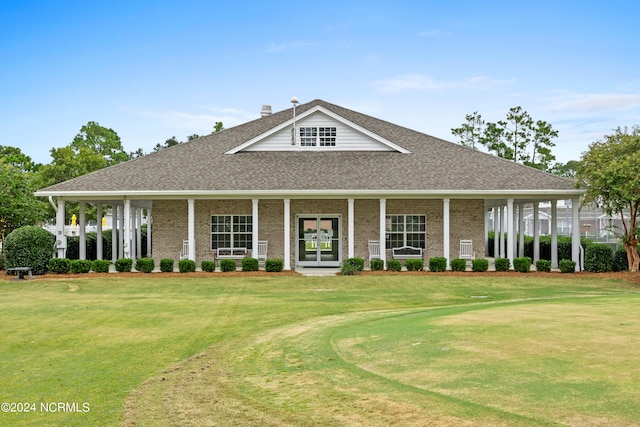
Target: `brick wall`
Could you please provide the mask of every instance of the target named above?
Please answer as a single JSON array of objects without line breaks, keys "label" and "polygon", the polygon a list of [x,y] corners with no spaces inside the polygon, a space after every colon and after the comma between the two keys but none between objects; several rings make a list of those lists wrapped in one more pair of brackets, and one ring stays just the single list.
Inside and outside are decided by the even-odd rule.
[{"label": "brick wall", "polygon": [[[182,240],[188,237],[188,209],[186,200],[155,200],[153,204],[152,216],[153,255],[155,259],[170,258],[177,260],[182,246]],[[450,201],[450,260],[458,256],[459,239],[473,239],[477,258],[484,255],[484,200],[454,200]],[[195,200],[196,263],[199,267],[202,260],[212,260],[210,227],[212,215],[252,215],[252,200]],[[386,214],[407,214],[426,215],[426,241],[425,260],[443,254],[442,230],[443,200],[401,200],[387,199]],[[341,216],[342,256],[346,259],[348,252],[348,200],[291,200],[291,265],[295,266],[296,214],[324,214]],[[273,258],[284,258],[283,228],[284,200],[260,200],[258,205],[259,213],[259,240],[269,240],[268,257]],[[368,239],[379,239],[379,201],[375,199],[358,199],[354,201],[355,224],[355,237],[354,248],[356,257],[368,258]],[[392,258],[389,250],[387,258]]]}]

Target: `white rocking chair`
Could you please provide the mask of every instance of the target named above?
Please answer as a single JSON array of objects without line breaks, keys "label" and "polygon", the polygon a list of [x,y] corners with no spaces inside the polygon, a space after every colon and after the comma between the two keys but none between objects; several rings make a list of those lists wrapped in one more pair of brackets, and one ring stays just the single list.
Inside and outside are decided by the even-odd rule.
[{"label": "white rocking chair", "polygon": [[179,258],[180,260],[189,259],[189,241],[185,239],[186,240],[183,240],[182,250],[179,255]]},{"label": "white rocking chair", "polygon": [[257,258],[259,263],[263,263],[265,262],[267,258],[268,244],[268,240],[259,240],[258,243],[257,254],[256,258]]},{"label": "white rocking chair", "polygon": [[369,256],[369,260],[376,259],[380,259],[380,244],[379,240],[368,240]]},{"label": "white rocking chair", "polygon": [[467,264],[470,261],[475,259],[475,253],[473,250],[473,244],[471,239],[466,240],[461,238],[460,243],[459,258],[467,260]]}]

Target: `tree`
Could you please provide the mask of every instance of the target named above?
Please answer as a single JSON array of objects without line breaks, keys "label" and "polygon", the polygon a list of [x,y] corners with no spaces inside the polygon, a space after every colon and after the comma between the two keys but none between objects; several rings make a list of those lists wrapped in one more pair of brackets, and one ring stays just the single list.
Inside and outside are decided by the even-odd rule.
[{"label": "tree", "polygon": [[10,164],[16,166],[21,170],[25,172],[36,172],[41,165],[37,163],[34,163],[30,157],[22,152],[20,148],[0,145],[0,157],[6,164]]},{"label": "tree", "polygon": [[566,163],[556,162],[552,168],[551,168],[550,172],[557,175],[569,178],[575,178],[580,165],[580,162],[576,160],[571,160]]},{"label": "tree", "polygon": [[81,147],[76,150],[69,146],[58,148],[51,148],[50,153],[53,160],[50,164],[41,166],[40,173],[45,185],[52,185],[101,169],[107,166],[107,160],[100,154],[87,147]]},{"label": "tree", "polygon": [[[623,229],[622,241],[626,252],[630,272],[638,272],[640,264],[640,257],[637,252],[638,236],[640,229],[637,223],[638,208],[640,204],[640,127],[636,125],[631,130],[618,128],[610,135],[605,135],[604,139],[590,144],[588,152],[583,153],[577,175],[579,179],[578,185],[586,186],[585,201],[595,203],[604,209],[609,216],[619,215],[622,221]],[[628,223],[625,217],[625,209],[629,215]]]},{"label": "tree", "polygon": [[0,241],[4,241],[5,237],[14,230],[21,227],[29,225],[33,225],[45,219],[46,215],[46,204],[32,194],[38,189],[38,181],[35,173],[22,170],[19,167],[9,163],[4,159],[0,159]]},{"label": "tree", "polygon": [[77,152],[84,147],[104,157],[108,166],[129,160],[129,156],[124,150],[120,138],[114,130],[101,126],[96,122],[91,121],[82,127],[80,131],[73,140],[70,146]]},{"label": "tree", "polygon": [[219,132],[225,129],[222,122],[215,122],[214,129],[213,133]]},{"label": "tree", "polygon": [[495,122],[486,122],[477,111],[465,116],[466,121],[458,128],[452,128],[452,134],[458,138],[460,144],[474,148],[484,147],[487,151],[497,156],[543,170],[548,171],[552,168],[551,162],[556,159],[551,152],[551,148],[555,145],[551,140],[559,135],[548,122],[539,120],[535,122],[528,113],[519,106],[510,109],[505,120]]}]

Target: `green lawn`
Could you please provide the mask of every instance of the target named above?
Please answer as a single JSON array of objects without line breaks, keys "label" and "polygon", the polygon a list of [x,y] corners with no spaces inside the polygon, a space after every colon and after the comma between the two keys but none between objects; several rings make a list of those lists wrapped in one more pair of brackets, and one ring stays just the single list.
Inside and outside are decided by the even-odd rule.
[{"label": "green lawn", "polygon": [[134,278],[81,276],[70,280],[0,281],[0,400],[31,412],[1,412],[0,425],[309,425],[555,425],[636,425],[639,419],[640,371],[636,366],[640,339],[640,286],[591,276],[550,274],[503,277],[476,275],[376,275],[345,277],[270,276],[232,277],[217,273],[209,277],[144,275]]}]

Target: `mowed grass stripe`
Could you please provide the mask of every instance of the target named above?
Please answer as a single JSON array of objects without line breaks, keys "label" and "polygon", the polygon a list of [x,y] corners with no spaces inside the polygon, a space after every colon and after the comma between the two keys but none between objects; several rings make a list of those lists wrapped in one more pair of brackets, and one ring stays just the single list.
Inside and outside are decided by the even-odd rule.
[{"label": "mowed grass stripe", "polygon": [[363,369],[392,380],[486,406],[554,423],[573,425],[634,425],[640,417],[637,397],[640,393],[640,371],[630,354],[636,354],[640,346],[640,322],[637,315],[640,308],[640,298],[636,295],[540,301],[479,307],[460,307],[447,310],[435,310],[381,319],[340,330],[333,338],[335,346],[343,358]]}]

